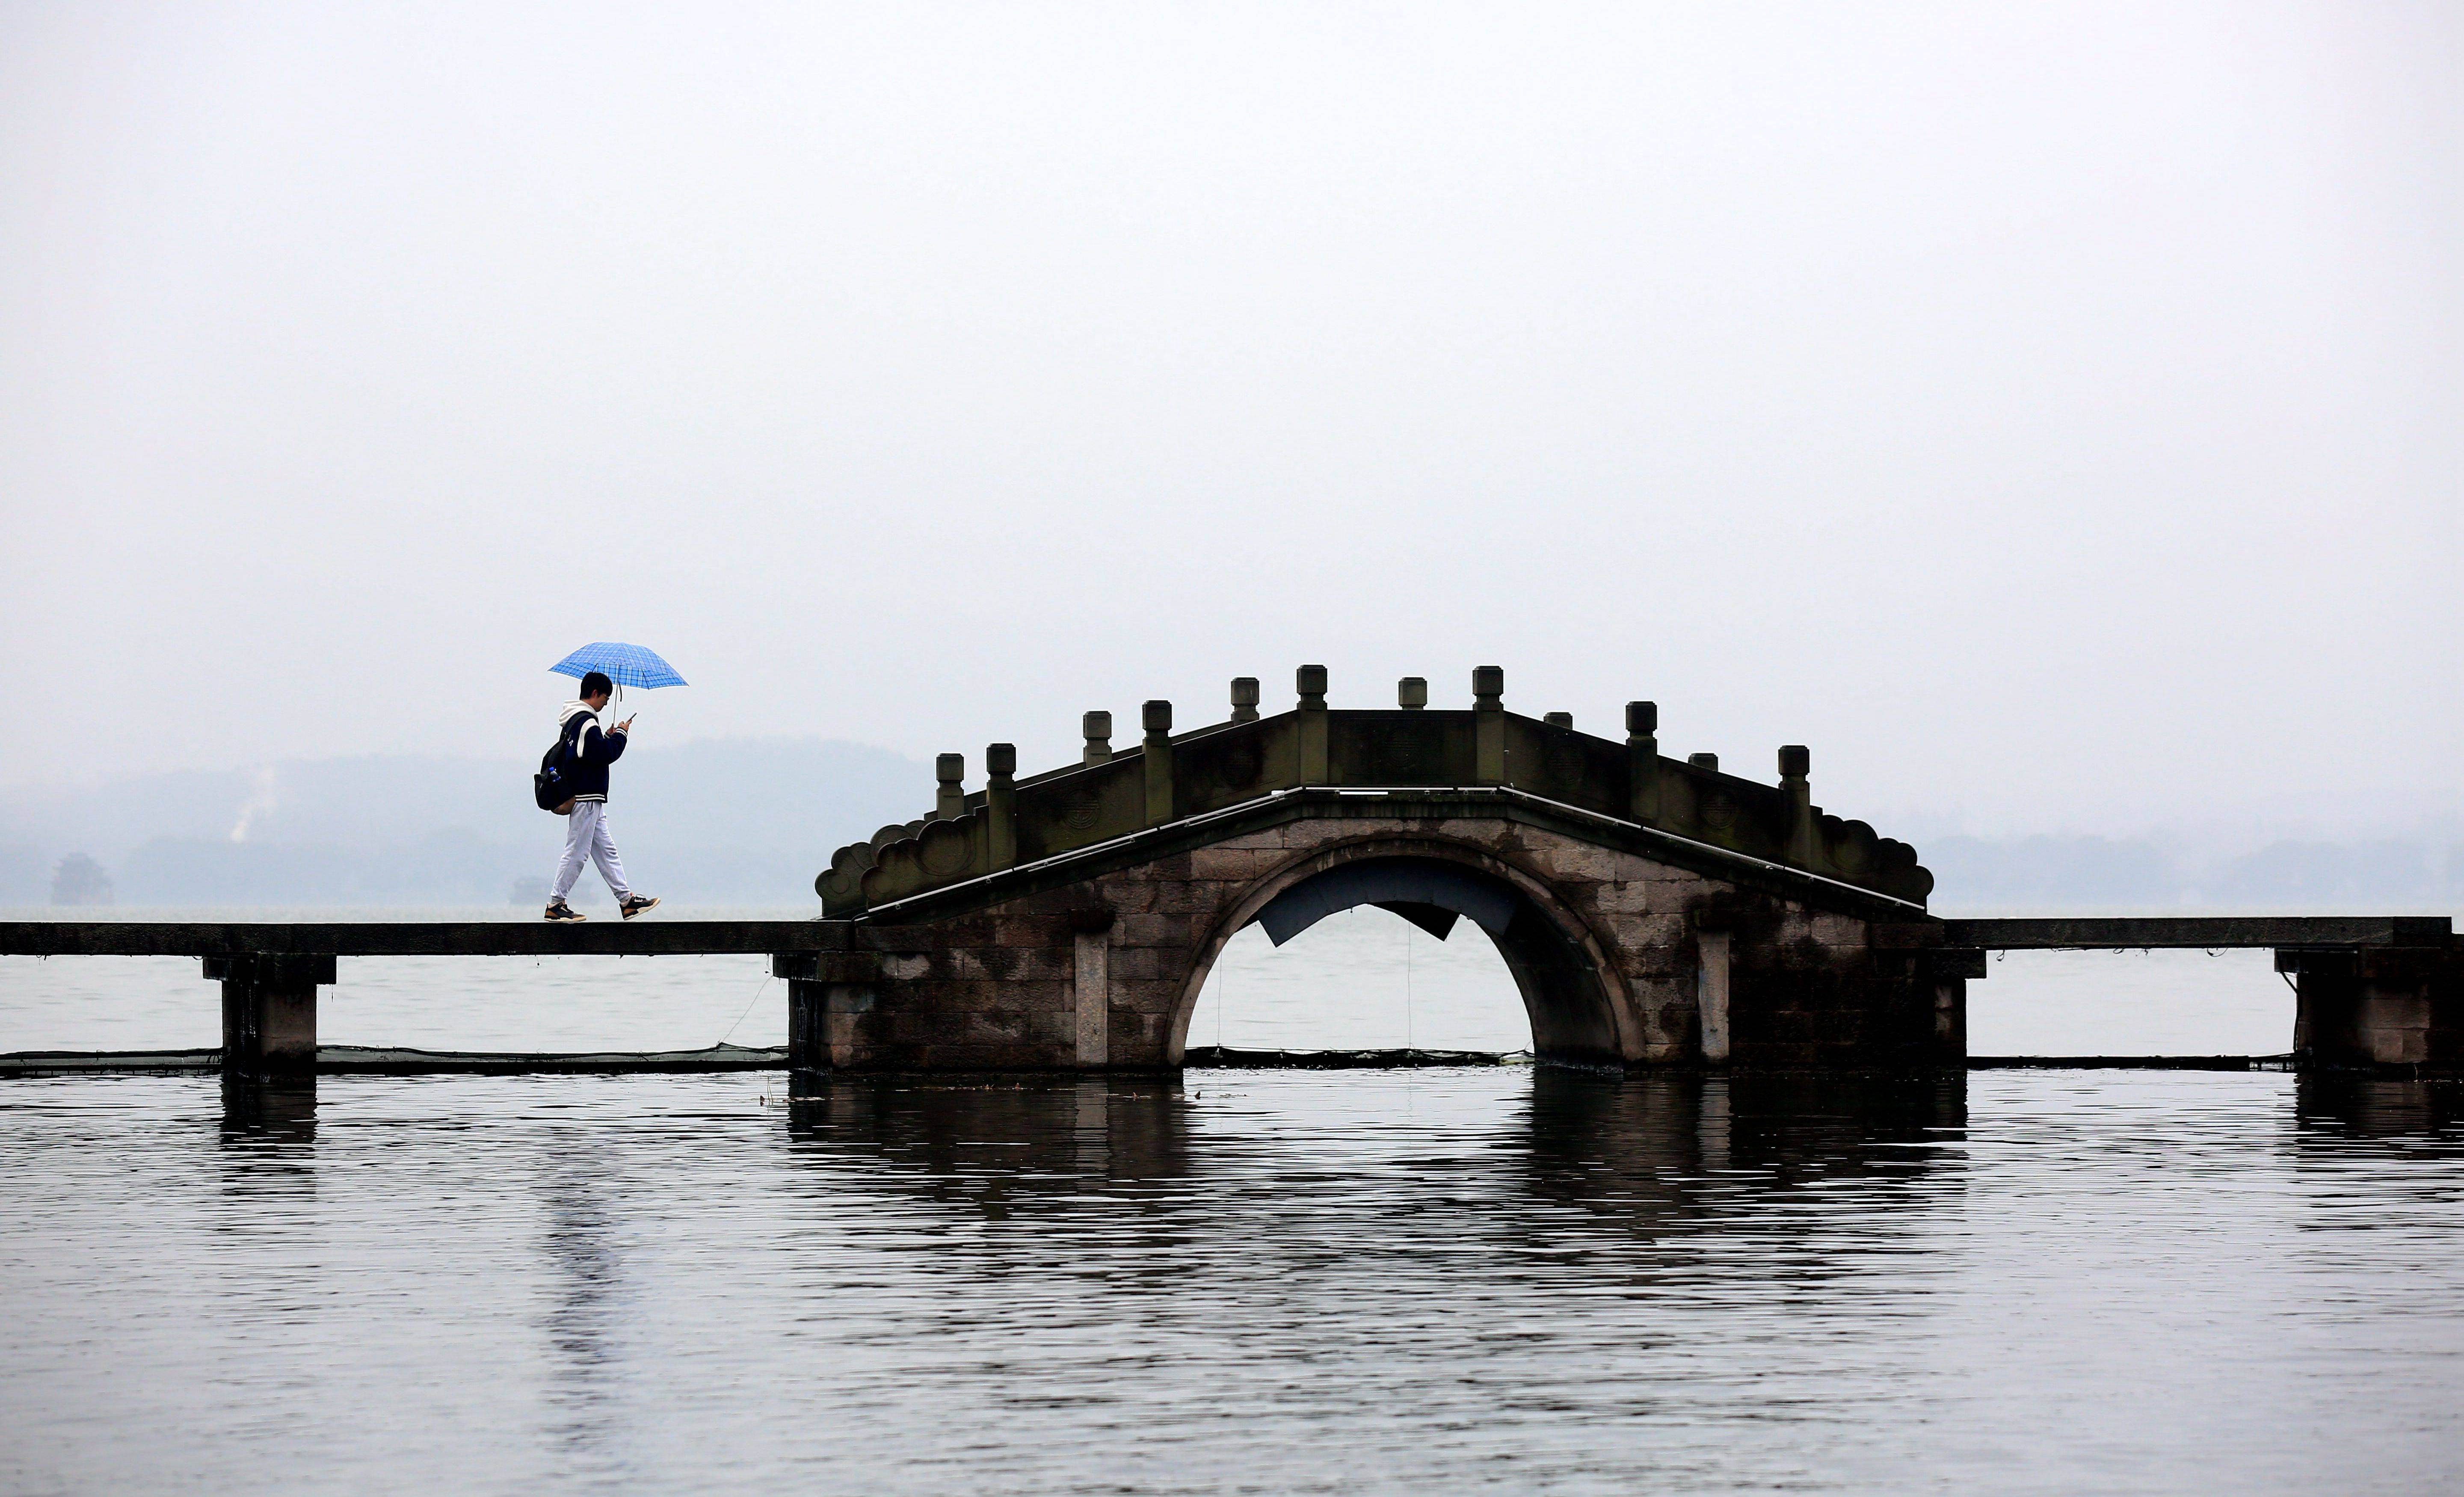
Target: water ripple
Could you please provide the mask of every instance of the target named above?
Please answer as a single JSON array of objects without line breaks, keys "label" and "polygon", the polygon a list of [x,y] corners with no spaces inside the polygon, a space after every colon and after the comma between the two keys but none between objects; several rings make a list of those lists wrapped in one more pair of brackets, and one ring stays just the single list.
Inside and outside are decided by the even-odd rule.
[{"label": "water ripple", "polygon": [[0,1091],[0,1277],[14,1332],[0,1367],[0,1483],[10,1490],[730,1491],[1306,1492],[1405,1489],[1957,1491],[2433,1490],[2464,1479],[2456,1360],[2464,1348],[2464,1137],[2453,1087],[2249,1074],[2010,1072],[1937,1081],[1793,1077],[1603,1079],[1520,1068],[1405,1072],[1211,1072],[1189,1079],[813,1083],[776,1076],[346,1079],[286,1093],[168,1077],[20,1081]]}]

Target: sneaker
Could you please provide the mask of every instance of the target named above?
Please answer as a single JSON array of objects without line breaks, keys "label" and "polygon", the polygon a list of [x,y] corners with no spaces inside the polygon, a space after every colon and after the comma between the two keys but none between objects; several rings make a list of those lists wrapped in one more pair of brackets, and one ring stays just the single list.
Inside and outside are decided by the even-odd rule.
[{"label": "sneaker", "polygon": [[552,922],[561,921],[582,921],[588,918],[575,910],[563,900],[551,901],[545,908],[544,918]]},{"label": "sneaker", "polygon": [[623,919],[629,920],[660,904],[658,898],[635,894],[628,896],[620,903],[620,912]]}]

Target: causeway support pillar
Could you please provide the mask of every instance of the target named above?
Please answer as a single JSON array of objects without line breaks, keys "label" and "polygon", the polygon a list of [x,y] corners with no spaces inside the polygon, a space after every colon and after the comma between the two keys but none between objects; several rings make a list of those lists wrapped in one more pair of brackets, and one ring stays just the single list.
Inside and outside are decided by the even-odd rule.
[{"label": "causeway support pillar", "polygon": [[2323,1067],[2464,1069],[2464,952],[2451,947],[2362,947],[2354,950],[2279,949],[2276,955],[2277,971],[2295,976],[2298,996],[2294,1048],[2305,1063]]},{"label": "causeway support pillar", "polygon": [[336,982],[337,964],[335,957],[284,954],[245,954],[202,958],[203,976],[223,985],[222,1067],[226,1075],[262,1078],[314,1075],[318,1051],[317,1012],[319,987]]},{"label": "causeway support pillar", "polygon": [[1937,948],[1921,958],[1933,994],[1935,1057],[1938,1064],[1957,1066],[1965,1062],[1968,1052],[1966,1019],[1966,989],[1968,981],[1983,980],[1988,976],[1988,953],[1981,948]]},{"label": "causeway support pillar", "polygon": [[881,965],[879,955],[869,952],[798,952],[773,955],[773,974],[788,982],[789,1066],[793,1072],[822,1073],[851,1062],[858,1018],[871,1012],[877,1002]]}]

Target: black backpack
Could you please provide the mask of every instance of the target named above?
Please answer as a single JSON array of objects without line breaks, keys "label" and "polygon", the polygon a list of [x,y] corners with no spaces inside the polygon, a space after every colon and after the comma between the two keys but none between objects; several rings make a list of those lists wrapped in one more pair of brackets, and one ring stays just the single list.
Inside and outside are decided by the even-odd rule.
[{"label": "black backpack", "polygon": [[541,810],[566,815],[572,810],[573,797],[565,788],[567,782],[566,769],[571,754],[571,740],[561,731],[558,740],[543,756],[539,772],[534,775],[536,803]]}]

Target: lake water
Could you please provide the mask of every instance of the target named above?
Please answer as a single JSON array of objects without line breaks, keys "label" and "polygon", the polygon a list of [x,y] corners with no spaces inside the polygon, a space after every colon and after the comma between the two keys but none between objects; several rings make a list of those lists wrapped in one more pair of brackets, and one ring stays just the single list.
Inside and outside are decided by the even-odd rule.
[{"label": "lake water", "polygon": [[[305,1090],[226,1090],[212,1077],[120,1076],[0,1082],[1,1491],[1168,1492],[1545,1491],[2441,1492],[2464,1484],[2464,1100],[2454,1086],[2239,1072],[1989,1071],[1942,1079],[1594,1077],[1508,1066],[1421,1071],[1192,1071],[1182,1080],[823,1081],[725,1076],[328,1078]],[[651,1047],[777,1041],[784,1001],[757,958],[346,963],[322,1015],[333,1041],[459,1048]],[[1473,944],[1398,938],[1385,919],[1334,921],[1279,953],[1243,945],[1191,1037],[1246,1046],[1400,1045],[1513,1048],[1529,1040]],[[1972,989],[1979,1050],[2268,1052],[2286,1046],[2291,1003],[2264,960],[2189,955],[2003,964]],[[215,994],[191,962],[0,962],[0,1049],[212,1045]]]}]

